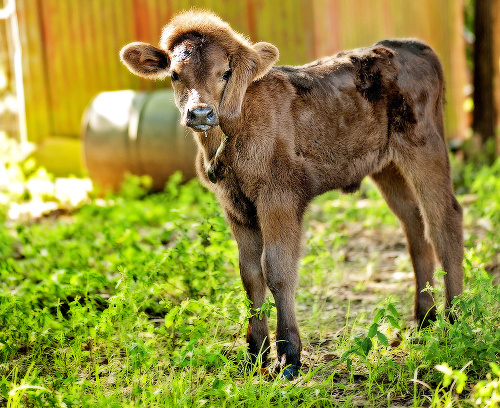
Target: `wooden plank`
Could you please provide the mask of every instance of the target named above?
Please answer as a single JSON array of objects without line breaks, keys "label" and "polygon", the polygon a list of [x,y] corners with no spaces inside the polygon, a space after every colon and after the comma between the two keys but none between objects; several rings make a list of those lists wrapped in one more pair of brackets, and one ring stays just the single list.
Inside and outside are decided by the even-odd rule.
[{"label": "wooden plank", "polygon": [[296,62],[296,63],[303,64],[308,62],[320,56],[316,52],[314,43],[315,41],[313,28],[316,23],[313,10],[310,6],[307,1],[302,0],[300,3],[300,18],[301,24],[300,37],[297,38],[297,43],[300,44],[300,53]]},{"label": "wooden plank", "polygon": [[62,90],[64,70],[59,39],[61,35],[59,31],[60,11],[55,0],[46,0],[40,3],[43,21],[43,33],[46,56],[47,76],[45,79],[49,87],[49,92],[51,115],[55,119],[51,120],[51,132],[56,132],[63,128],[67,127],[68,114],[65,105],[58,96]]},{"label": "wooden plank", "polygon": [[18,17],[21,40],[21,44],[23,51],[23,76],[25,91],[25,99],[27,120],[28,140],[32,142],[39,142],[49,135],[51,131],[51,121],[49,99],[49,92],[46,80],[47,76],[45,50],[43,39],[43,32],[40,19],[40,6],[38,0],[17,0],[16,4]]},{"label": "wooden plank", "polygon": [[312,3],[312,11],[314,22],[312,25],[313,28],[314,38],[312,46],[314,53],[314,59],[333,54],[333,44],[332,39],[334,36],[334,29],[332,25],[330,12],[331,8],[335,6],[326,0],[323,0]]},{"label": "wooden plank", "polygon": [[77,0],[77,5],[73,12],[79,16],[74,20],[75,28],[75,34],[78,38],[78,53],[81,55],[79,63],[81,64],[80,71],[81,78],[80,88],[82,88],[82,100],[79,101],[80,106],[86,106],[94,95],[102,89],[104,79],[99,65],[100,61],[98,51],[99,47],[96,43],[95,32],[94,27],[95,23],[94,14],[94,4],[90,1],[81,2]]},{"label": "wooden plank", "polygon": [[117,35],[116,30],[117,30],[115,22],[116,14],[117,9],[121,8],[122,0],[107,0],[102,6],[102,27],[105,39],[104,44],[104,63],[107,70],[107,74],[111,76],[110,81],[106,84],[108,90],[115,90],[120,89],[119,84],[119,77],[121,69],[119,62],[119,51],[121,47],[116,40]]},{"label": "wooden plank", "polygon": [[393,38],[394,36],[394,25],[393,20],[394,20],[393,16],[391,12],[391,6],[390,8],[391,1],[389,0],[383,0],[382,5],[381,3],[382,15],[382,19],[384,31],[384,37],[389,38]]},{"label": "wooden plank", "polygon": [[[7,95],[13,93],[15,89],[15,80],[13,64],[11,64],[9,40],[12,36],[8,35],[9,25],[7,20],[0,20],[0,108],[0,132],[6,132],[8,136],[19,140],[19,127],[16,114],[7,109],[3,109],[2,98]],[[1,0],[0,2],[0,7],[4,6]]]},{"label": "wooden plank", "polygon": [[[158,0],[145,0],[145,5],[147,10],[148,22],[149,22],[148,27],[148,40],[151,44],[158,45],[161,34],[161,29],[164,24],[161,20],[158,10]],[[169,86],[170,82],[168,79],[160,81],[149,81],[150,89],[162,89]]]},{"label": "wooden plank", "polygon": [[248,33],[250,39],[254,42],[258,42],[257,34],[257,30],[256,11],[255,0],[246,0],[246,19],[245,32]]},{"label": "wooden plank", "polygon": [[131,74],[128,70],[118,59],[118,51],[125,45],[133,41],[137,41],[135,18],[135,0],[127,0],[122,2],[121,12],[117,16],[117,25],[119,28],[117,35],[116,45],[118,50],[116,56],[119,67],[119,76],[120,80],[119,83],[120,89],[138,89],[140,84],[140,79],[135,75]]},{"label": "wooden plank", "polygon": [[280,19],[279,17],[280,22],[278,36],[283,37],[283,46],[287,51],[287,57],[291,64],[296,64],[296,59],[295,55],[292,31],[296,23],[293,20],[294,15],[291,9],[296,5],[295,0],[290,0],[287,2],[279,2],[280,6]]},{"label": "wooden plank", "polygon": [[117,7],[115,18],[115,22],[116,32],[115,30],[116,63],[118,67],[118,85],[119,89],[137,88],[139,82],[137,76],[131,74],[119,60],[119,50],[125,45],[130,42],[135,41],[133,5],[133,0],[125,0],[120,3],[120,7]]},{"label": "wooden plank", "polygon": [[0,20],[0,65],[1,73],[5,76],[6,82],[1,84],[4,88],[0,86],[0,93],[8,89],[10,81],[13,77],[13,73],[11,67],[10,59],[9,54],[9,46],[7,36],[8,23],[4,20]]},{"label": "wooden plank", "polygon": [[162,29],[164,25],[166,25],[171,18],[173,14],[172,6],[170,0],[157,0],[158,4],[158,13],[160,18],[161,24]]},{"label": "wooden plank", "polygon": [[90,28],[92,31],[88,33],[91,38],[91,49],[92,55],[88,55],[92,60],[91,68],[92,66],[93,75],[96,80],[97,90],[102,91],[109,87],[108,86],[109,81],[108,74],[106,71],[105,63],[104,34],[102,28],[101,0],[87,0],[90,6],[89,15]]},{"label": "wooden plank", "polygon": [[76,30],[74,26],[75,20],[75,14],[71,11],[80,4],[74,0],[66,0],[62,2],[58,2],[59,13],[59,19],[58,23],[59,27],[58,34],[60,45],[59,51],[62,62],[63,70],[62,68],[63,76],[57,79],[53,78],[54,83],[56,81],[61,85],[56,97],[66,109],[67,119],[67,123],[65,127],[60,126],[59,122],[55,123],[54,134],[63,135],[70,137],[75,137],[74,130],[80,126],[81,112],[79,104],[82,98],[85,87],[81,86],[75,86],[81,78],[82,71],[79,67],[81,59],[79,50],[80,37],[76,35]]},{"label": "wooden plank", "polygon": [[[159,37],[152,41],[151,35],[149,29],[149,14],[146,0],[134,0],[134,9],[135,31],[135,39],[132,41],[139,41],[151,43],[155,45],[159,42]],[[142,90],[150,90],[154,89],[154,81],[139,78],[139,88]]]},{"label": "wooden plank", "polygon": [[[341,49],[346,49],[354,47],[356,43],[353,32],[353,26],[350,24],[345,24],[346,21],[350,21],[351,17],[351,13],[355,13],[357,10],[352,10],[350,6],[351,2],[344,0],[340,0],[339,5],[340,39]],[[353,8],[356,3],[355,3],[352,4]]]},{"label": "wooden plank", "polygon": [[329,33],[330,39],[330,49],[326,50],[328,55],[333,54],[341,50],[340,37],[340,27],[339,4],[339,0],[332,0],[328,2]]},{"label": "wooden plank", "polygon": [[245,12],[246,11],[247,3],[246,1],[236,2],[229,0],[225,0],[221,3],[224,10],[228,10],[229,14],[229,19],[234,26],[233,27],[235,30],[241,33],[252,42],[257,42],[251,39],[249,28],[247,16]]},{"label": "wooden plank", "polygon": [[447,0],[449,15],[441,15],[441,19],[450,19],[450,25],[447,33],[444,33],[448,39],[447,46],[448,53],[446,53],[445,62],[448,66],[450,86],[446,88],[451,90],[450,100],[454,101],[445,105],[445,109],[450,111],[446,120],[447,132],[449,138],[459,139],[464,140],[467,131],[466,116],[463,108],[465,100],[464,88],[467,81],[467,73],[465,49],[465,41],[462,33],[464,22],[463,8],[461,4],[452,0]]},{"label": "wooden plank", "polygon": [[57,32],[57,38],[60,45],[59,47],[58,58],[60,57],[62,74],[60,78],[51,78],[51,82],[59,85],[57,95],[53,95],[61,102],[59,104],[66,117],[60,122],[54,120],[54,133],[58,135],[62,135],[70,137],[74,136],[74,129],[79,128],[80,124],[81,112],[78,106],[78,102],[81,98],[81,91],[82,87],[76,86],[76,80],[75,75],[78,69],[77,64],[76,52],[79,48],[78,43],[78,38],[74,38],[74,33],[72,29],[70,8],[71,6],[70,1],[66,0],[57,2],[58,16],[59,18],[57,22],[59,28]]},{"label": "wooden plank", "polygon": [[[73,119],[79,124],[81,120],[81,112],[82,114],[81,104],[86,102],[87,96],[87,90],[84,55],[82,51],[82,44],[84,40],[85,33],[80,29],[83,27],[82,20],[82,15],[80,2],[77,0],[66,0],[69,5],[68,9],[69,29],[69,36],[77,52],[70,53],[73,80],[74,82],[80,86],[73,86],[75,90],[72,101],[67,101],[74,106],[75,111],[72,113],[77,116]],[[74,129],[75,123],[72,124],[72,129]],[[77,135],[70,134],[70,136],[76,137]]]}]

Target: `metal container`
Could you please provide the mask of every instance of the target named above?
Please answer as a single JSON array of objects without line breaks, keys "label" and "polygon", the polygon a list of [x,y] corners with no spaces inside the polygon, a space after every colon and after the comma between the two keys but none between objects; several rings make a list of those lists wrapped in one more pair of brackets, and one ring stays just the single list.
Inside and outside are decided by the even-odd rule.
[{"label": "metal container", "polygon": [[84,160],[90,178],[103,189],[119,189],[126,173],[151,176],[153,190],[162,190],[169,177],[176,171],[182,171],[185,178],[193,178],[195,174],[196,143],[189,131],[179,125],[179,112],[174,103],[172,90],[162,90],[150,92],[125,91],[104,92],[95,97],[85,112],[82,125]]}]

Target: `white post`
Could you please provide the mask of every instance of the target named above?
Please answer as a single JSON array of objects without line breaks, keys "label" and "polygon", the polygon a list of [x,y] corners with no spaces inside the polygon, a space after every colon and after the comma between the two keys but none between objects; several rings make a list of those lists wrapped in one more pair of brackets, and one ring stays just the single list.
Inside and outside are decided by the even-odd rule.
[{"label": "white post", "polygon": [[13,52],[14,71],[17,105],[18,109],[19,137],[22,149],[28,151],[29,149],[29,144],[27,138],[26,111],[25,110],[25,97],[23,80],[22,59],[22,50],[17,17],[15,0],[8,0],[6,6],[2,9],[0,9],[0,19],[9,20]]}]

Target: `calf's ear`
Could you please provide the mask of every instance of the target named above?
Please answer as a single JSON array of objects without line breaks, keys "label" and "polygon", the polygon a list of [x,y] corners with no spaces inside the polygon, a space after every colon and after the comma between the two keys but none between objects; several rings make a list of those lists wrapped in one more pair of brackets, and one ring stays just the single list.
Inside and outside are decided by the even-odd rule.
[{"label": "calf's ear", "polygon": [[169,73],[170,59],[167,53],[163,50],[146,43],[138,42],[134,42],[124,46],[120,52],[121,60],[131,72],[141,77],[152,79],[163,79],[168,76]]},{"label": "calf's ear", "polygon": [[269,43],[263,42],[255,43],[252,48],[258,53],[260,60],[257,66],[257,71],[253,80],[254,81],[259,79],[269,72],[269,71],[279,58],[279,52],[277,48],[273,45]]},{"label": "calf's ear", "polygon": [[274,45],[263,42],[259,42],[250,47],[243,48],[238,52],[231,56],[231,64],[232,74],[227,84],[219,106],[219,116],[223,118],[233,119],[240,115],[243,101],[247,88],[251,82],[261,79],[266,74],[267,74],[279,57],[279,51]]}]

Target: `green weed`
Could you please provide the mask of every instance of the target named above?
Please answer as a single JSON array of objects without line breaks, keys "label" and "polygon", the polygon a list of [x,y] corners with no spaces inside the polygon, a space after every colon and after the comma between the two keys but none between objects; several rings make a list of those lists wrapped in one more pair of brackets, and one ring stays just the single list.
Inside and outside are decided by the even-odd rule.
[{"label": "green weed", "polygon": [[[429,328],[419,332],[411,324],[412,281],[411,268],[398,223],[373,186],[366,182],[357,194],[328,193],[312,202],[305,228],[304,256],[301,262],[297,307],[304,342],[303,375],[292,383],[279,380],[248,364],[244,335],[249,313],[267,314],[271,327],[276,327],[273,298],[253,312],[240,283],[236,246],[216,199],[195,181],[183,183],[181,174],[174,175],[161,194],[147,194],[148,178],[129,178],[120,193],[89,197],[76,206],[26,187],[27,180],[39,178],[53,183],[54,179],[29,163],[12,160],[6,163],[12,182],[21,183],[16,193],[2,189],[0,207],[0,406],[90,406],[95,407],[170,406],[281,406],[285,407],[424,406],[498,406],[500,333],[499,246],[500,160],[490,167],[465,166],[461,174],[465,194],[458,197],[465,208],[466,256],[465,261],[466,291],[454,301],[450,312],[456,319],[451,325],[439,306],[437,321]],[[57,213],[12,219],[12,209],[35,198],[58,203]],[[438,305],[442,304],[441,276],[437,276],[435,288],[429,288]]]}]

